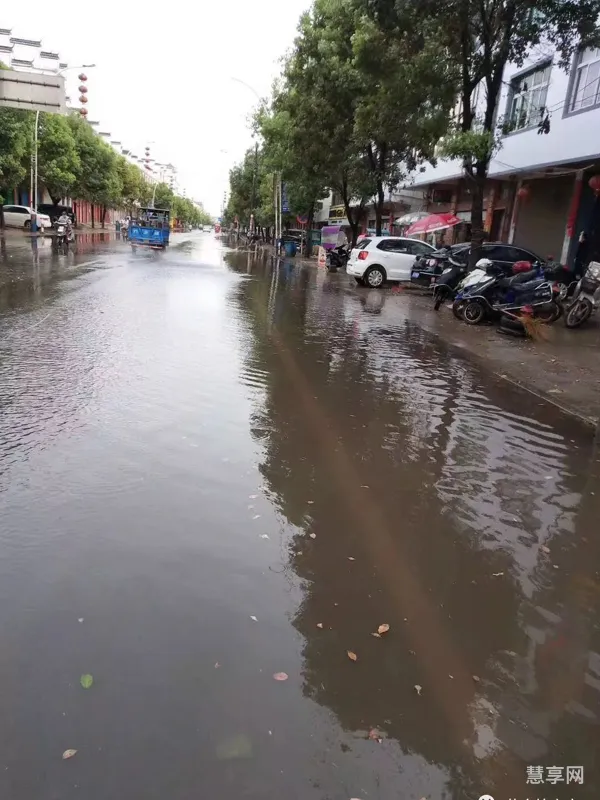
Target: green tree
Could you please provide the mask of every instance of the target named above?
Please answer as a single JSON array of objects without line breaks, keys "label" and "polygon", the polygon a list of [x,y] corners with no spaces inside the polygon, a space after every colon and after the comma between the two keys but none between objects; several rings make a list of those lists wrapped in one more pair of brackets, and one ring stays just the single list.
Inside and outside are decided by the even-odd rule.
[{"label": "green tree", "polygon": [[122,156],[118,157],[116,166],[122,186],[122,203],[130,213],[136,203],[144,206],[145,194],[144,186],[145,182],[141,170],[135,165],[130,163]]},{"label": "green tree", "polygon": [[[86,121],[76,114],[72,114],[67,118],[74,137],[81,166],[74,188],[75,194],[80,198],[102,207],[101,223],[103,227],[107,209],[117,207],[122,202],[123,184],[119,173],[117,156],[110,146],[100,139]],[[95,221],[94,210],[92,205],[92,227],[95,227]]]},{"label": "green tree", "polygon": [[355,107],[354,138],[365,151],[368,165],[375,182],[376,234],[382,235],[382,215],[386,191],[391,192],[417,168],[426,161],[434,161],[435,148],[440,138],[447,130],[449,111],[455,103],[458,71],[447,50],[441,49],[435,37],[427,35],[426,26],[418,27],[415,9],[391,19],[388,15],[385,26],[370,14],[373,7],[372,0],[353,0],[356,17],[355,32],[352,38],[354,65],[362,85]]},{"label": "green tree", "polygon": [[72,130],[66,118],[57,114],[44,113],[40,115],[38,134],[38,175],[51,197],[53,204],[57,205],[63,197],[69,195],[76,184],[78,176],[81,170],[81,162]]},{"label": "green tree", "polygon": [[[416,14],[417,29],[423,28],[437,41],[440,52],[447,53],[456,63],[460,75],[458,95],[461,111],[458,123],[442,145],[445,156],[461,159],[472,193],[472,237],[471,259],[476,261],[483,239],[483,212],[484,192],[491,158],[500,145],[497,115],[501,88],[506,65],[522,66],[534,48],[541,45],[557,49],[560,67],[567,69],[577,48],[581,46],[597,45],[599,38],[600,0],[450,0],[442,4],[429,0],[423,0],[417,5],[410,0],[369,0],[369,14],[380,27],[387,30],[399,24],[399,18]],[[475,92],[481,84],[484,89],[484,104],[479,109],[475,104]]]},{"label": "green tree", "polygon": [[29,158],[31,151],[31,131],[28,118],[28,112],[22,110],[9,108],[0,108],[0,228],[4,227],[3,203],[10,190],[21,183],[27,175],[29,170]]},{"label": "green tree", "polygon": [[375,193],[376,185],[364,148],[355,136],[354,123],[357,104],[363,87],[361,75],[356,67],[353,46],[353,37],[356,32],[356,14],[351,0],[315,0],[312,9],[302,16],[293,50],[285,65],[281,91],[275,101],[276,110],[286,110],[291,127],[289,144],[296,157],[306,160],[308,174],[337,192],[343,200],[354,242],[358,235],[360,219],[367,201]]},{"label": "green tree", "polygon": [[175,199],[175,196],[171,188],[165,183],[158,183],[155,188],[154,195],[154,206],[155,208],[171,210]]}]

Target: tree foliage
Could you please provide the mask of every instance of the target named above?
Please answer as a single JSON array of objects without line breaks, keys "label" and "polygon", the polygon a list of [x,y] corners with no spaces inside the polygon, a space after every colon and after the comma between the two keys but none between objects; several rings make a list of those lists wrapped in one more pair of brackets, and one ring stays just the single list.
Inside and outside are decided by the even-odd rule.
[{"label": "tree foliage", "polygon": [[44,113],[40,115],[38,135],[38,176],[50,195],[54,204],[58,204],[61,198],[70,194],[81,171],[81,163],[73,133],[65,117],[55,114]]}]

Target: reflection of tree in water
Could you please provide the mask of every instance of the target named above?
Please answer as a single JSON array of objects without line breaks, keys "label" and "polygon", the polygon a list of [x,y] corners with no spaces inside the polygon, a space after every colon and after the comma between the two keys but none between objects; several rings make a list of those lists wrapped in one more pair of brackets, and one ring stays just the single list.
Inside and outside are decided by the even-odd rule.
[{"label": "reflection of tree in water", "polygon": [[[574,521],[563,526],[566,498],[578,495],[568,450],[561,445],[553,449],[549,430],[538,440],[510,408],[499,429],[510,439],[508,449],[484,413],[506,414],[493,404],[464,363],[451,357],[440,344],[408,322],[401,330],[361,330],[358,317],[341,314],[344,297],[328,291],[327,302],[340,305],[337,314],[322,310],[323,294],[307,293],[310,273],[273,276],[268,270],[264,278],[240,286],[237,299],[253,332],[248,364],[266,374],[264,403],[256,414],[256,430],[266,451],[261,469],[274,500],[289,521],[300,529],[289,546],[292,567],[304,581],[305,595],[293,622],[304,638],[304,693],[335,713],[344,728],[356,732],[376,727],[397,740],[403,749],[421,753],[428,761],[446,765],[457,792],[481,786],[482,774],[496,785],[505,772],[513,776],[511,789],[523,786],[522,767],[503,748],[525,758],[509,722],[516,709],[539,701],[539,697],[522,699],[520,664],[531,660],[531,630],[522,620],[534,608],[510,573],[522,576],[521,551],[551,526],[556,536],[568,534]],[[475,515],[466,527],[463,508],[475,508],[477,491],[496,497],[502,512],[510,472],[544,513],[523,514],[524,529],[516,540],[504,538],[504,549],[488,552]],[[356,496],[366,510],[375,504],[392,536],[377,546],[378,527],[365,525],[365,515],[357,514]],[[541,724],[535,734],[547,751],[556,735],[555,725]],[[449,645],[471,684],[451,678]],[[537,474],[551,467],[562,475],[549,492]],[[393,625],[386,641],[369,636],[382,621]],[[417,581],[413,594],[397,590],[409,577]],[[528,565],[529,587],[538,587],[541,577]],[[505,480],[491,481],[485,470],[494,468]],[[354,665],[345,656],[349,648],[359,655]],[[424,601],[435,613],[421,615]],[[424,686],[421,698],[414,691],[416,683]],[[487,524],[503,525],[486,514]],[[477,684],[471,674],[485,676]],[[520,446],[526,459],[519,463]]]}]

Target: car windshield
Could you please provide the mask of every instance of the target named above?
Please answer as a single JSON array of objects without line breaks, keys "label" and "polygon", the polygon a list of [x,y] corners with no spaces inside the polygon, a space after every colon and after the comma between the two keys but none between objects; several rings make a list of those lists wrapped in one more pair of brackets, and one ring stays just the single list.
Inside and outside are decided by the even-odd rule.
[{"label": "car windshield", "polygon": [[370,238],[365,238],[358,243],[356,244],[355,249],[363,249],[370,244],[371,240]]}]

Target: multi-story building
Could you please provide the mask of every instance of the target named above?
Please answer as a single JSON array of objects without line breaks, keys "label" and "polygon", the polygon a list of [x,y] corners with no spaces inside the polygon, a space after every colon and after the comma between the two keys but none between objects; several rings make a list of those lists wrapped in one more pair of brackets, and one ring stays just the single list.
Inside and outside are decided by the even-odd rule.
[{"label": "multi-story building", "polygon": [[[498,123],[504,132],[501,143],[491,162],[485,200],[485,228],[490,239],[526,246],[543,256],[551,255],[565,263],[572,261],[580,232],[600,228],[600,201],[590,185],[590,179],[600,172],[600,49],[581,49],[575,56],[568,72],[560,68],[558,55],[549,48],[537,47],[521,69],[506,67],[498,111]],[[435,167],[430,166],[415,177],[413,185],[426,191],[427,209],[432,212],[454,212],[465,222],[446,233],[446,241],[466,239],[470,234],[471,188],[459,162],[452,160],[439,160]],[[542,132],[545,119],[549,124],[549,133]]]},{"label": "multi-story building", "polygon": [[[420,188],[409,187],[402,187],[387,193],[382,216],[382,230],[391,234],[395,229],[399,231],[398,220],[408,213],[422,210],[425,206],[426,191]],[[315,221],[319,226],[330,225],[338,225],[345,227],[349,225],[344,204],[338,193],[330,192],[329,196],[321,201],[321,207],[315,215]],[[360,221],[361,230],[374,232],[376,224],[374,200],[366,204]]]}]

